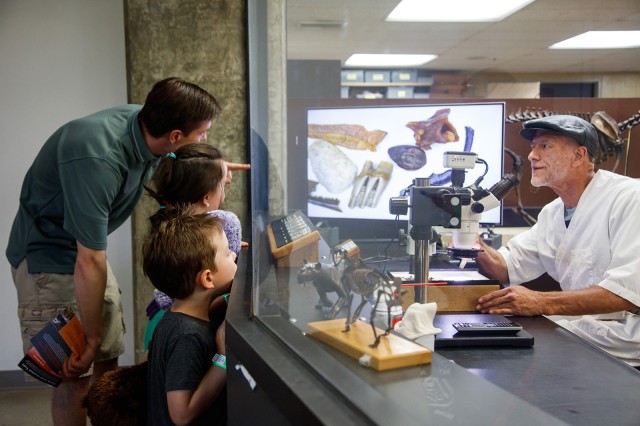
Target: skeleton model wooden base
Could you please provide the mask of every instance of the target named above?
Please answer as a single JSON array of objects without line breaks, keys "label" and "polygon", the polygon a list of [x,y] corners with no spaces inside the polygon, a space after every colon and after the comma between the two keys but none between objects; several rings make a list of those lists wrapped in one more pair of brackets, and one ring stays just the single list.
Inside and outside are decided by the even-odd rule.
[{"label": "skeleton model wooden base", "polygon": [[[339,319],[308,323],[307,333],[314,338],[336,349],[357,360],[363,365],[379,371],[431,363],[432,352],[428,349],[402,337],[391,334],[380,338],[379,344],[373,349],[371,343],[372,338],[371,325],[359,320],[351,324],[349,332],[344,332],[344,320]],[[384,331],[378,329],[378,334],[382,335]]]}]

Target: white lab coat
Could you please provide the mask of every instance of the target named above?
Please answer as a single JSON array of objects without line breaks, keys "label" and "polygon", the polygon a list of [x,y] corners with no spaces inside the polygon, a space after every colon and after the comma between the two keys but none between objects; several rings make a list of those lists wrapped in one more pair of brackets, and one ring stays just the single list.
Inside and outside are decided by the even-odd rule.
[{"label": "white lab coat", "polygon": [[[507,262],[510,284],[520,284],[536,278],[545,272],[558,281],[563,290],[576,290],[598,285],[640,307],[640,181],[605,171],[599,170],[583,193],[567,229],[564,220],[564,206],[560,197],[546,205],[539,214],[538,221],[531,229],[511,239],[507,248],[503,247],[499,250]],[[612,314],[571,317],[550,317],[561,325],[632,365],[640,365],[640,315],[625,311]]]}]

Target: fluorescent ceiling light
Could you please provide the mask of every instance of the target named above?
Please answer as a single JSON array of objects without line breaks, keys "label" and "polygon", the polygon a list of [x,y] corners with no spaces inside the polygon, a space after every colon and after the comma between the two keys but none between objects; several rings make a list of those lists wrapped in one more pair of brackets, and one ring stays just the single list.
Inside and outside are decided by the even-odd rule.
[{"label": "fluorescent ceiling light", "polygon": [[435,55],[403,54],[354,54],[345,61],[345,66],[359,66],[363,67],[372,66],[387,66],[391,67],[396,66],[400,67],[413,66],[419,66],[427,63],[438,57]]},{"label": "fluorescent ceiling light", "polygon": [[640,31],[589,31],[555,44],[549,47],[551,49],[605,49],[628,48],[635,48],[640,47]]},{"label": "fluorescent ceiling light", "polygon": [[534,1],[533,0],[421,0],[402,0],[388,16],[386,21],[419,22],[497,22],[516,12]]}]

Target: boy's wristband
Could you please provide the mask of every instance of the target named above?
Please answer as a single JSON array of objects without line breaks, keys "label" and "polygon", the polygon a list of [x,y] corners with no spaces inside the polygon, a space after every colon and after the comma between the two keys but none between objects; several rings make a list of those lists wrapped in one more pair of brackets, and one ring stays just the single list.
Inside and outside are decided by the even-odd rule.
[{"label": "boy's wristband", "polygon": [[225,293],[223,296],[224,299],[227,304],[228,304],[230,293]]},{"label": "boy's wristband", "polygon": [[212,363],[216,366],[225,370],[226,370],[226,356],[221,354],[215,354],[212,359]]}]

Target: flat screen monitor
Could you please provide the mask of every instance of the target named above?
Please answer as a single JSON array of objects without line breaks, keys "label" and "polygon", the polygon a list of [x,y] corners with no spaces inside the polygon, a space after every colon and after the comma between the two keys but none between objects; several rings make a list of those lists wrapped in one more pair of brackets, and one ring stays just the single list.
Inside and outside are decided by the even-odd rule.
[{"label": "flat screen monitor", "polygon": [[[389,198],[399,196],[417,178],[431,178],[431,186],[451,186],[450,171],[443,165],[443,154],[448,151],[461,151],[472,152],[487,163],[488,170],[481,163],[466,171],[464,185],[468,186],[486,172],[480,186],[486,190],[503,177],[504,118],[505,104],[500,102],[472,103],[405,104],[401,103],[367,106],[325,105],[320,102],[303,109],[305,127],[294,135],[296,145],[290,146],[289,181],[292,187],[289,207],[303,209],[312,220],[324,220],[339,227],[342,234],[349,238],[366,238],[366,234],[376,238],[392,237],[398,233],[393,223],[395,216],[389,212]],[[482,213],[481,224],[501,224],[502,208],[496,208]],[[406,222],[408,216],[400,218]],[[354,232],[362,235],[350,236]],[[298,108],[295,115],[301,115]]]}]

